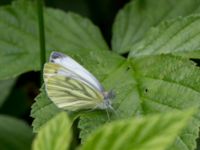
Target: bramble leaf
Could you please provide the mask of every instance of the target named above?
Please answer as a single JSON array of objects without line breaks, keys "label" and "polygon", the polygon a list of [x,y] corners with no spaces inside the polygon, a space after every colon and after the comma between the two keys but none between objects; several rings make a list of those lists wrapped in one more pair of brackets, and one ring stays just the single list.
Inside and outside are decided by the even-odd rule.
[{"label": "bramble leaf", "polygon": [[[147,57],[135,59],[130,59],[128,64],[125,63],[115,71],[106,78],[103,82],[107,89],[113,89],[116,93],[116,97],[113,101],[113,106],[118,115],[116,116],[114,112],[111,118],[114,119],[124,118],[128,118],[139,115],[144,116],[151,114],[159,114],[165,112],[170,112],[174,110],[184,111],[186,109],[195,107],[200,108],[200,99],[199,101],[200,93],[200,72],[199,68],[195,66],[195,64],[185,59],[178,57],[167,55],[161,55],[163,56]],[[200,120],[200,111],[197,114],[183,131],[181,135],[177,138],[176,142],[177,143],[173,145],[173,149],[176,150],[184,149],[186,146],[193,150],[196,146],[196,141],[195,141],[198,136]],[[81,128],[81,137],[83,142],[87,139],[88,135],[103,124],[109,121],[105,113],[103,114],[99,112],[89,112],[81,116],[79,124],[79,128]],[[127,72],[127,65],[129,69]]]},{"label": "bramble leaf", "polygon": [[[0,63],[0,68],[3,68],[0,73],[0,79],[10,78],[18,75],[25,72],[40,69],[40,61],[38,25],[36,6],[34,2],[30,1],[19,0],[14,2],[10,5],[6,6],[0,6],[0,31],[1,35],[0,40],[0,54],[1,58]],[[91,21],[76,14],[72,13],[66,13],[60,10],[47,8],[44,10],[45,24],[45,31],[46,39],[47,55],[53,50],[61,51],[65,50],[65,53],[76,54],[83,50],[86,52],[93,50],[99,51],[109,49],[103,38],[98,28],[93,25]]]},{"label": "bramble leaf", "polygon": [[[95,57],[89,57],[83,54],[77,58],[77,61],[86,58],[88,59],[82,64],[90,71],[99,79],[107,91],[111,89],[115,92],[116,96],[112,101],[116,113],[110,111],[111,120],[126,118],[130,118],[138,115],[143,116],[156,113],[170,112],[174,110],[184,111],[186,109],[196,107],[200,107],[200,83],[199,85],[200,77],[200,70],[192,62],[182,58],[168,55],[156,56],[126,60],[110,52],[103,51],[105,52],[93,52]],[[104,124],[109,121],[105,111],[97,110],[83,112],[80,115],[79,128],[81,129],[80,136],[83,143],[91,133]],[[195,141],[198,136],[200,120],[199,111],[182,133],[177,139],[176,144],[173,145],[174,150],[178,150],[182,149],[186,146],[192,149],[196,147]],[[53,116],[48,114],[53,114],[58,112],[58,108],[48,100],[48,104],[54,107],[56,111],[54,113],[54,109],[41,106],[41,110],[37,112],[38,109],[37,102],[43,103],[43,98],[38,98],[36,103],[32,112],[34,115],[35,120],[38,120],[38,124],[34,121],[33,125],[39,127]],[[90,64],[96,64],[96,66],[92,65]],[[51,116],[49,118],[45,116]],[[44,116],[44,121],[42,118]]]},{"label": "bramble leaf", "polygon": [[183,18],[179,18],[175,20],[167,21],[162,23],[158,26],[154,28],[152,28],[144,38],[139,42],[130,48],[130,52],[129,57],[137,57],[150,55],[169,54],[177,55],[182,56],[189,58],[200,58],[200,15],[195,15]]},{"label": "bramble leaf", "polygon": [[112,48],[112,49],[118,53],[126,53],[130,51],[130,50],[134,50],[131,48],[136,45],[136,43],[145,38],[146,33],[151,27],[155,27],[163,21],[179,17],[179,16],[183,16],[183,17],[200,12],[200,2],[196,0],[158,0],[160,1],[154,0],[134,0],[126,5],[122,10],[120,10],[116,17],[113,27]]},{"label": "bramble leaf", "polygon": [[34,119],[33,124],[32,122],[33,130],[34,132],[38,131],[41,126],[42,126],[56,115],[61,111],[51,102],[47,96],[45,91],[44,88],[41,88],[41,93],[35,98],[36,102],[32,105],[31,113],[31,117],[35,118]]},{"label": "bramble leaf", "polygon": [[190,122],[188,126],[184,129],[181,135],[177,139],[176,143],[172,147],[173,150],[192,149],[196,148],[196,141],[195,141],[198,136],[200,121],[200,98],[199,100],[200,94],[200,69],[192,62],[182,58],[168,55],[160,55],[162,56],[142,57],[144,58],[131,59],[131,64],[135,72],[135,76],[138,82],[138,91],[140,94],[140,103],[143,111],[143,115],[151,114],[153,113],[170,112],[174,110],[182,111],[188,108],[197,107],[198,112],[195,116]]}]

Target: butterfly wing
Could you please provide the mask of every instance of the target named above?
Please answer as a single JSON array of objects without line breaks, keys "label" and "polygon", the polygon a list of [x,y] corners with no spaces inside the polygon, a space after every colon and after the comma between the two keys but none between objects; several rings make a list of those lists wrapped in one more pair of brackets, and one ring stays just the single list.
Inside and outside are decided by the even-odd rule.
[{"label": "butterfly wing", "polygon": [[86,81],[78,79],[81,78],[76,73],[76,72],[70,70],[66,67],[57,63],[54,63],[50,62],[45,64],[44,69],[44,74],[45,87],[49,98],[60,108],[71,111],[74,111],[82,109],[88,109],[101,108],[101,104],[103,106],[104,98],[101,92],[89,84],[86,84]]},{"label": "butterfly wing", "polygon": [[71,78],[66,77],[62,76],[53,76],[47,81],[46,86],[47,93],[51,100],[60,108],[67,110],[74,111],[84,109],[93,109],[103,102],[103,98],[101,94],[97,92],[89,86],[85,84]]},{"label": "butterfly wing", "polygon": [[[62,71],[57,72],[65,75],[66,76],[70,75],[71,76],[76,79],[85,83],[99,91],[102,92],[105,90],[103,88],[97,79],[89,72],[82,66],[70,57],[61,53],[57,52],[52,52],[50,58],[50,62],[57,64],[65,68],[65,73]],[[66,75],[66,70],[68,70],[67,73]]]}]

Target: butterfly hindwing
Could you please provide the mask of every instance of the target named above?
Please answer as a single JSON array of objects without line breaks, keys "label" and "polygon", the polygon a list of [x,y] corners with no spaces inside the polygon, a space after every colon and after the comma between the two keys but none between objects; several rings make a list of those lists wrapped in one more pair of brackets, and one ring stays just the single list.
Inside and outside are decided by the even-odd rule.
[{"label": "butterfly hindwing", "polygon": [[74,74],[62,66],[58,64],[50,63],[46,63],[44,69],[44,78],[46,90],[49,97],[58,107],[67,110],[73,111],[81,109],[93,109],[103,102],[104,98],[101,93],[97,90],[88,85],[81,81],[76,79],[77,78],[76,74]]}]

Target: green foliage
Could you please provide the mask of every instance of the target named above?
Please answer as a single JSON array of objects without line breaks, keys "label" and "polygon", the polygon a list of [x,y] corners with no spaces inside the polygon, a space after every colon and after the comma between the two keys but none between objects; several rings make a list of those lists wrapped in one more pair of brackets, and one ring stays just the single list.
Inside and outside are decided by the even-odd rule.
[{"label": "green foliage", "polygon": [[30,149],[32,140],[32,132],[30,127],[24,122],[14,118],[3,115],[0,115],[0,149],[3,150],[26,150]]},{"label": "green foliage", "polygon": [[[109,147],[133,146],[139,149],[143,149],[147,146],[159,149],[182,150],[192,150],[196,148],[196,138],[198,137],[200,121],[200,71],[198,67],[188,59],[192,57],[199,58],[199,46],[200,40],[199,35],[200,27],[199,15],[186,16],[199,12],[200,2],[193,0],[189,1],[185,0],[151,0],[131,2],[121,10],[117,16],[113,29],[113,35],[112,44],[113,50],[119,53],[131,52],[128,59],[108,50],[108,46],[104,41],[98,28],[87,19],[73,13],[66,13],[56,9],[44,8],[47,57],[52,50],[63,52],[75,59],[99,79],[107,91],[112,89],[117,96],[113,99],[113,107],[116,112],[109,112],[111,118],[109,121],[105,111],[98,110],[86,111],[81,111],[78,127],[81,130],[79,135],[84,146],[81,148],[89,150],[94,143],[96,148]],[[0,73],[0,80],[9,79],[27,71],[34,70],[39,70],[40,65],[38,32],[36,10],[34,2],[22,0],[18,0],[10,5],[1,7],[0,10],[0,54],[1,58],[0,65],[1,69],[6,65],[8,69],[3,69]],[[34,149],[44,149],[53,148],[59,146],[68,147],[71,134],[67,135],[69,132],[69,121],[64,113],[60,115],[56,116],[61,110],[56,107],[49,99],[46,94],[45,89],[41,87],[41,93],[37,96],[36,101],[32,107],[31,115],[34,119],[33,124],[34,131],[39,131],[38,135],[33,146]],[[188,124],[186,125],[187,120],[191,113],[181,113],[181,112],[194,107],[198,110]],[[116,120],[128,119],[131,121],[121,121],[113,123],[107,125],[107,123]],[[133,135],[134,140],[129,143],[126,138],[132,138]],[[8,93],[3,92],[1,102]],[[5,80],[6,87],[11,87],[12,83],[8,84]],[[97,131],[95,130],[105,124],[105,126]],[[133,119],[138,116],[142,117],[139,119]],[[167,113],[173,111],[174,115]],[[171,142],[174,142],[171,147],[169,147]],[[155,116],[148,116],[153,114],[158,114]],[[185,125],[186,127],[178,134]]]},{"label": "green foliage", "polygon": [[[128,62],[124,60],[121,64],[116,67],[111,73],[107,74],[103,80],[100,80],[103,84],[106,89],[111,90],[111,89],[115,92],[116,96],[113,100],[113,106],[116,112],[117,113],[111,112],[110,111],[111,119],[112,120],[113,120],[121,118],[127,118],[132,116],[135,114],[140,114],[141,110],[140,105],[140,101],[137,90],[137,82],[132,74],[133,74],[133,70],[130,67]],[[105,112],[101,112],[97,111],[97,112],[93,111],[93,112],[86,113],[80,116],[79,128],[81,129],[80,138],[84,141],[88,135],[89,134],[95,129],[99,126],[108,121],[108,118]],[[103,59],[107,56],[105,56],[101,58]],[[94,62],[90,62],[91,65]],[[96,76],[100,75],[100,73]],[[94,124],[95,121],[95,126]]]},{"label": "green foliage", "polygon": [[[36,70],[37,67],[36,67],[39,62],[38,52],[39,52],[38,48],[39,48],[37,37],[38,37],[37,20],[37,18],[35,14],[35,9],[32,5],[34,4],[30,5],[23,4],[23,1],[16,1],[10,6],[4,6],[0,8],[0,19],[1,17],[0,30],[1,35],[0,44],[0,56],[2,56],[0,63],[0,68],[4,68],[6,64],[6,68],[1,71],[0,75],[0,79],[9,78],[13,77],[22,73],[32,70]],[[13,62],[14,60],[14,63],[10,63]]]},{"label": "green foliage", "polygon": [[191,58],[200,58],[200,32],[196,32],[200,30],[200,16],[198,15],[193,15],[195,16],[191,16],[183,18],[179,18],[171,21],[167,21],[162,23],[158,26],[154,28],[152,28],[144,38],[139,42],[130,48],[131,51],[129,56],[131,57],[135,57],[149,55],[169,54],[170,53]]},{"label": "green foliage", "polygon": [[61,111],[48,99],[48,98],[45,91],[43,89],[42,91],[43,87],[41,90],[41,93],[35,98],[36,102],[32,105],[31,114],[32,117],[35,118],[32,124],[33,126],[33,131],[38,131],[40,127],[44,125],[45,123],[51,119],[57,114]]},{"label": "green foliage", "polygon": [[[199,83],[200,79],[199,77],[200,71],[198,67],[197,67],[191,62],[186,59],[183,59],[178,57],[167,55],[160,55],[162,56],[143,57],[145,58],[132,59],[131,63],[135,71],[136,78],[138,79],[138,88],[140,95],[141,105],[144,115],[153,113],[168,112],[175,110],[183,110],[191,107],[195,107],[200,108],[199,98],[200,94],[200,87]],[[199,111],[197,116],[193,119],[177,140],[177,144],[173,146],[173,149],[184,149],[185,145],[193,150],[196,145],[195,140],[198,136],[200,120]]]},{"label": "green foliage", "polygon": [[[1,35],[0,42],[0,56],[2,56],[0,63],[0,68],[2,68],[6,65],[8,69],[3,69],[0,74],[0,79],[9,78],[31,70],[40,70],[39,40],[37,19],[37,15],[36,11],[35,4],[30,1],[19,0],[15,2],[8,6],[4,6],[0,8],[0,16],[1,20],[0,25],[0,31]],[[107,50],[108,48],[101,35],[98,28],[93,25],[89,20],[81,17],[73,13],[65,13],[60,10],[50,9],[45,9],[44,12],[45,21],[46,47],[48,51],[47,54],[49,54],[50,50],[66,50],[67,53],[73,51],[73,53],[77,53],[83,50],[87,51],[92,50]],[[14,59],[15,63],[9,63],[14,61]]]},{"label": "green foliage", "polygon": [[[103,83],[111,84],[113,88],[116,93],[116,98],[112,101],[119,104],[114,106],[118,114],[117,119],[122,117],[126,118],[135,115],[147,115],[153,113],[171,112],[173,110],[182,110],[193,107],[200,107],[199,99],[200,95],[200,87],[199,83],[200,79],[199,77],[200,71],[194,64],[186,59],[178,58],[180,57],[168,56],[165,55],[161,56],[153,57],[149,57],[134,59],[130,60],[131,65],[129,70],[130,74],[122,72],[116,71],[106,79]],[[190,124],[183,133],[177,140],[178,146],[182,148],[186,145],[191,148],[195,147],[195,140],[198,136],[198,130],[200,118],[198,115]],[[99,126],[104,123],[108,116],[104,115],[104,122],[101,115],[95,115],[91,113],[86,115],[81,116],[81,120],[79,126],[82,129],[81,134],[82,139],[85,140],[88,135],[94,130],[94,128]],[[120,77],[124,80],[120,81]],[[195,81],[193,80],[195,77]]]},{"label": "green foliage", "polygon": [[[147,115],[153,113],[169,112],[173,110],[184,110],[193,107],[199,107],[199,92],[200,90],[199,79],[200,70],[191,62],[186,59],[168,55],[169,56],[164,55],[162,56],[158,56],[133,59],[129,60],[129,62],[124,61],[121,65],[106,76],[102,82],[107,89],[113,89],[116,93],[116,97],[113,101],[113,106],[119,116],[117,116],[113,113],[111,117],[112,120],[130,117],[134,115]],[[80,136],[84,142],[88,135],[95,130],[95,129],[108,121],[106,113],[102,111],[83,112],[80,118],[79,127],[81,130]],[[176,145],[173,146],[175,150],[177,144],[181,149],[186,145],[191,148],[195,148],[195,140],[198,136],[198,130],[200,117],[196,116],[190,123],[177,140]],[[39,128],[44,123],[50,119],[53,115],[51,114],[57,113],[56,107],[48,99],[48,106],[42,105],[38,106],[42,109],[38,109],[37,103],[34,107],[32,114],[36,118],[33,124],[35,128]],[[37,98],[37,102],[44,102],[45,96]],[[88,60],[88,66],[94,62]],[[107,55],[102,55],[102,61]],[[130,67],[128,71],[126,71],[128,67]],[[54,110],[49,105],[55,108]]]},{"label": "green foliage", "polygon": [[71,139],[71,123],[65,112],[61,112],[43,126],[42,126],[33,143],[33,150],[65,150],[70,147],[69,146]]},{"label": "green foliage", "polygon": [[46,9],[44,17],[45,17],[45,27],[47,36],[47,49],[65,49],[71,51],[75,50],[73,51],[92,50],[108,50],[108,46],[107,45],[104,41],[98,28],[92,24],[93,23],[89,20],[71,12],[67,14],[60,10],[50,9]]},{"label": "green foliage", "polygon": [[137,118],[126,120],[117,121],[106,125],[102,127],[91,135],[88,139],[83,145],[81,150],[104,150],[102,149],[111,150],[123,150],[121,149],[130,150],[163,150],[169,147],[182,128],[187,124],[191,117],[194,111],[189,111],[183,112],[179,112],[175,111],[170,113],[150,116],[148,116],[141,118]]},{"label": "green foliage", "polygon": [[[187,16],[195,13],[199,13],[200,11],[200,2],[196,0],[141,0],[135,0],[133,1],[128,4],[121,10],[118,13],[113,26],[113,31],[112,46],[113,50],[117,52],[118,53],[125,53],[130,51],[135,44],[143,38],[148,30],[152,27],[154,27],[161,23],[160,22],[181,16]],[[151,51],[148,52],[151,53]]]},{"label": "green foliage", "polygon": [[[93,149],[97,150],[99,149],[116,150],[124,148],[128,150],[131,149],[153,149],[160,150],[165,149],[171,145],[175,138],[181,130],[191,120],[194,110],[190,110],[188,111],[180,112],[176,111],[166,114],[154,115],[126,120],[116,121],[105,125],[92,134],[90,136],[80,149],[87,150]],[[58,149],[60,150],[65,149],[69,146],[71,139],[71,123],[68,118],[65,112],[61,112],[41,127],[33,143],[33,150],[53,149],[54,150]]]}]

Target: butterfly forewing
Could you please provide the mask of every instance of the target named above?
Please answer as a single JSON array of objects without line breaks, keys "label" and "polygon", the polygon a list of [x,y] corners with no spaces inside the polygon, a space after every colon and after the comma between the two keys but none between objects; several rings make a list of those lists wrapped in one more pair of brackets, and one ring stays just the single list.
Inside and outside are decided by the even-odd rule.
[{"label": "butterfly forewing", "polygon": [[[77,79],[91,86],[97,90],[101,92],[103,92],[103,88],[99,82],[94,76],[78,63],[74,60],[68,56],[58,52],[52,52],[50,58],[50,62],[54,63],[55,64],[59,65],[68,70],[68,73],[70,73],[76,76],[76,80]],[[62,73],[64,72],[59,72]]]}]

